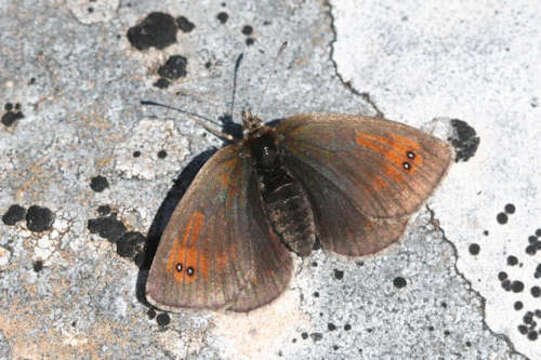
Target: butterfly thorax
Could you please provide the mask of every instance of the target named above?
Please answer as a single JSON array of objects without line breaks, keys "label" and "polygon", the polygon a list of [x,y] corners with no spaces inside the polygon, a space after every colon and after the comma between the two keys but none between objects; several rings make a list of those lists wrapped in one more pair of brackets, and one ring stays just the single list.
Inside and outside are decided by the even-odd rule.
[{"label": "butterfly thorax", "polygon": [[308,196],[302,185],[288,170],[282,160],[278,136],[271,127],[261,126],[249,133],[246,142],[250,150],[252,160],[256,172],[259,192],[267,218],[274,231],[288,248],[301,256],[309,255],[313,247],[316,231],[314,217]]}]

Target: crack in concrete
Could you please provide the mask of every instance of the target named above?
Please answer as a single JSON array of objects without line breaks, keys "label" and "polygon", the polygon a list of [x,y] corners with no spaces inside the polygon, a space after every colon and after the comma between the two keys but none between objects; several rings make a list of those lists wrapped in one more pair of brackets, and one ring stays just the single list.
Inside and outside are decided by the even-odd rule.
[{"label": "crack in concrete", "polygon": [[328,10],[324,13],[330,18],[330,26],[332,34],[332,38],[328,45],[330,49],[329,55],[329,59],[331,62],[335,71],[335,75],[339,80],[341,84],[353,94],[361,98],[371,107],[372,107],[376,114],[375,116],[379,118],[384,118],[384,114],[378,107],[375,102],[371,98],[369,92],[361,92],[354,88],[350,81],[345,81],[342,75],[338,70],[338,66],[334,58],[334,45],[337,40],[337,33],[335,25],[335,18],[332,12],[333,8],[329,0],[325,0],[324,3]]},{"label": "crack in concrete", "polygon": [[430,214],[430,219],[429,223],[433,226],[436,231],[441,233],[443,240],[451,246],[455,260],[453,264],[454,271],[465,281],[468,286],[468,290],[474,293],[481,301],[481,313],[483,325],[493,336],[504,341],[510,349],[509,351],[510,355],[514,354],[522,356],[526,359],[530,359],[525,355],[517,350],[509,337],[505,334],[494,331],[488,324],[486,320],[486,299],[481,293],[473,288],[472,283],[457,267],[458,251],[454,243],[448,239],[443,228],[441,227],[438,219],[436,218],[435,211],[428,206],[430,205],[424,205]]}]

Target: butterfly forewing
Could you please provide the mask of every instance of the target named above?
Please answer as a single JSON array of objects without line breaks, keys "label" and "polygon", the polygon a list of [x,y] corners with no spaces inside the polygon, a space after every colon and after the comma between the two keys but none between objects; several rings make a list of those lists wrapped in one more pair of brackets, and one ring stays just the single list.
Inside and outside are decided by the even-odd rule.
[{"label": "butterfly forewing", "polygon": [[309,195],[314,213],[319,239],[324,249],[345,255],[356,256],[372,254],[398,240],[407,225],[408,215],[415,211],[436,187],[450,163],[451,153],[447,145],[440,140],[408,126],[383,119],[344,115],[307,114],[288,118],[278,125],[277,130],[283,137],[284,160],[287,166],[302,183]]},{"label": "butterfly forewing", "polygon": [[[173,311],[184,307],[217,309],[222,308],[245,311],[269,302],[283,292],[283,287],[269,285],[267,280],[277,279],[280,284],[287,284],[290,274],[279,270],[292,268],[290,254],[284,254],[279,241],[271,234],[266,222],[253,214],[263,212],[249,194],[250,187],[255,185],[252,170],[245,159],[240,157],[238,145],[231,145],[220,150],[204,165],[173,213],[163,234],[150,271],[146,289],[147,301],[160,308]],[[271,257],[275,262],[268,263],[261,256]],[[251,295],[251,299],[245,299],[248,288]]]},{"label": "butterfly forewing", "polygon": [[327,114],[308,114],[289,117],[277,126],[277,130],[285,137],[282,144],[286,152],[286,157],[292,157],[313,169],[317,175],[331,183],[353,203],[366,217],[388,218],[407,215],[417,210],[435,188],[448,168],[451,158],[451,152],[448,145],[441,140],[409,126],[383,119],[349,115]]}]

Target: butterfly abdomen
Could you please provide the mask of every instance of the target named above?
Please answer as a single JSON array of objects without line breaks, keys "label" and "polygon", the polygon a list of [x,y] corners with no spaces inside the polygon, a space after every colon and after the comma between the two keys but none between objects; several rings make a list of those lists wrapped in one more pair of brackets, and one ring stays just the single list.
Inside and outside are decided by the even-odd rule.
[{"label": "butterfly abdomen", "polygon": [[292,175],[287,170],[283,164],[272,133],[253,139],[250,145],[255,164],[259,191],[267,218],[274,231],[288,248],[301,256],[309,256],[315,241],[315,226],[314,217],[308,197],[300,182]]}]

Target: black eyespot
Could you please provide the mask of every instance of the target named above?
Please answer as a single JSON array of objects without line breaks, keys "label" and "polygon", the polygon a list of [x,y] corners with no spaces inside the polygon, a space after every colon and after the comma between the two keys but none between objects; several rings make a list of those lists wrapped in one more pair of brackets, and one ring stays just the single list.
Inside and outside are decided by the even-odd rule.
[{"label": "black eyespot", "polygon": [[180,272],[183,270],[183,266],[182,263],[177,263],[176,265],[176,269],[179,273]]},{"label": "black eyespot", "polygon": [[407,153],[406,154],[409,159],[414,159],[415,157],[415,153],[414,153],[411,151],[407,151]]},{"label": "black eyespot", "polygon": [[187,275],[192,276],[194,274],[194,270],[193,267],[189,266],[191,267],[188,267],[186,271],[187,273]]},{"label": "black eyespot", "polygon": [[406,162],[405,163],[404,161],[403,166],[405,170],[410,170],[411,168],[411,167],[410,163]]}]

